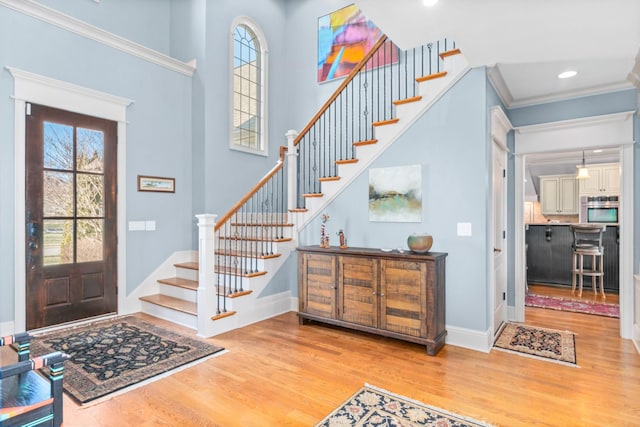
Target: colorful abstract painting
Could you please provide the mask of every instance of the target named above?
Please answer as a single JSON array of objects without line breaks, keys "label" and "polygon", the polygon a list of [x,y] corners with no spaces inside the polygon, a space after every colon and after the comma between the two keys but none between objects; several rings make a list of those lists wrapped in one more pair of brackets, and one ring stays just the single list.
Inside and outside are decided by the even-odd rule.
[{"label": "colorful abstract painting", "polygon": [[412,165],[410,166],[379,168],[373,168],[369,170],[369,221],[402,222],[422,222],[422,182],[421,165]]},{"label": "colorful abstract painting", "polygon": [[[324,82],[348,75],[353,69],[371,49],[384,33],[365,17],[358,7],[354,4],[318,18],[318,82]],[[397,61],[397,48],[392,44],[392,53],[385,55],[380,54],[380,58],[373,62],[377,67]]]}]

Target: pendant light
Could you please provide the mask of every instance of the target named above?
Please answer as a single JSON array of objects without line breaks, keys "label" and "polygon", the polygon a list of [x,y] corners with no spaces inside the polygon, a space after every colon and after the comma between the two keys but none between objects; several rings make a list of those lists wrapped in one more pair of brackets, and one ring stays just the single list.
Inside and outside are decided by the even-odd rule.
[{"label": "pendant light", "polygon": [[590,178],[589,171],[587,167],[586,166],[584,152],[583,150],[582,164],[578,166],[578,172],[576,178],[579,179],[586,179]]}]

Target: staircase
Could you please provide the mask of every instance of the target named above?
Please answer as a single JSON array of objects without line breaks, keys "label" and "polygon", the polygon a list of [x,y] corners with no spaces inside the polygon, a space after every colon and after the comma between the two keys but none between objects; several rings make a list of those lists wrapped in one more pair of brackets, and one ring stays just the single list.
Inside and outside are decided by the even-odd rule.
[{"label": "staircase", "polygon": [[226,214],[219,219],[212,215],[199,215],[200,239],[198,261],[175,263],[175,277],[159,278],[159,293],[140,298],[143,312],[196,329],[201,336],[210,336],[255,322],[296,308],[288,291],[261,298],[262,292],[297,245],[297,234],[398,138],[470,69],[460,50],[448,45],[446,40],[395,54],[393,45],[383,36],[373,49],[343,82],[334,94],[300,133],[289,132],[287,147],[281,147],[279,159],[275,167]]}]

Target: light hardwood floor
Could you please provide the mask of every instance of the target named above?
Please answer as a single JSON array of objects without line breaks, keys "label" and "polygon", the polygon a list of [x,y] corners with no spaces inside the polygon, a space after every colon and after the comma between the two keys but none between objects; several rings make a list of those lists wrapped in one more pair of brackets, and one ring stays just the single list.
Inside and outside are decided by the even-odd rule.
[{"label": "light hardwood floor", "polygon": [[[640,358],[632,342],[618,338],[618,319],[534,308],[526,308],[527,324],[574,331],[576,338],[578,368],[532,359],[495,350],[485,353],[448,345],[434,357],[427,356],[423,346],[317,324],[300,326],[293,312],[214,337],[210,341],[227,348],[228,352],[165,378],[88,407],[79,407],[65,396],[65,426],[312,426],[366,383],[380,387],[443,409],[501,426],[625,426],[640,425]],[[160,325],[171,326],[161,320],[139,315]]]}]

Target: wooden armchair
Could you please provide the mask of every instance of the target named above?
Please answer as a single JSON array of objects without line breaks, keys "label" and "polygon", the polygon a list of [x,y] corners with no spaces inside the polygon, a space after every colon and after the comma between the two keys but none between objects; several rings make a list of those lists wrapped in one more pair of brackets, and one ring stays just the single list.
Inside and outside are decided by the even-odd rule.
[{"label": "wooden armchair", "polygon": [[[2,357],[3,364],[0,368],[0,426],[61,426],[63,418],[62,384],[63,374],[63,362],[70,357],[62,352],[55,352],[39,357],[29,358],[29,342],[33,337],[26,333],[14,335],[0,338],[0,344],[5,347],[10,346],[17,354],[17,362],[14,354],[14,363],[4,364],[8,357]],[[44,372],[40,372],[43,367],[49,368]]]}]

